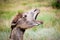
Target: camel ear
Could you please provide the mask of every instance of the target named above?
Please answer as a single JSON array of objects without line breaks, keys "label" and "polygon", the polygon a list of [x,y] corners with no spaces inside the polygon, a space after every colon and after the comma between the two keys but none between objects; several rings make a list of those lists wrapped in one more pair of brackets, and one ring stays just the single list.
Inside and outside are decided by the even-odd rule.
[{"label": "camel ear", "polygon": [[17,16],[20,18],[22,18],[23,14],[22,16],[22,12],[21,14],[19,11]]},{"label": "camel ear", "polygon": [[18,12],[18,13],[12,21],[12,22],[16,22],[15,23],[19,20],[18,19],[22,18],[22,13]]},{"label": "camel ear", "polygon": [[16,26],[17,22],[21,17],[22,19],[22,13],[18,12],[18,13],[12,21],[11,25],[11,29],[12,29]]}]

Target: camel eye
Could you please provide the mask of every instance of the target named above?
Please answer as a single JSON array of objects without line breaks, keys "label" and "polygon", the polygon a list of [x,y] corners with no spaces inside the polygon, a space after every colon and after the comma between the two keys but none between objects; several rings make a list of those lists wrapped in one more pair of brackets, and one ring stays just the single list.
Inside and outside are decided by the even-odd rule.
[{"label": "camel eye", "polygon": [[27,15],[23,16],[26,17],[27,17]]}]

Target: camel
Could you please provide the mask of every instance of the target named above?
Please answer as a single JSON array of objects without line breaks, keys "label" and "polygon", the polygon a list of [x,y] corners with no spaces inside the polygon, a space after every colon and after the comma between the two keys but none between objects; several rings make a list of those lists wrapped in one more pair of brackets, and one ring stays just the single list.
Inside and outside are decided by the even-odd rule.
[{"label": "camel", "polygon": [[10,40],[23,40],[23,36],[26,29],[31,28],[38,25],[43,24],[43,22],[41,21],[37,21],[36,19],[38,15],[40,12],[40,10],[38,9],[33,9],[29,11],[21,14],[18,14],[13,20],[11,26],[12,32],[11,30]]}]

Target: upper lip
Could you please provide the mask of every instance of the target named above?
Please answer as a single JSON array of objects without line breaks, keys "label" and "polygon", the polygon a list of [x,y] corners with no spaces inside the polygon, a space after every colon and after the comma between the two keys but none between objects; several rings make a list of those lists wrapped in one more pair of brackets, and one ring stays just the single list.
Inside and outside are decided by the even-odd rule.
[{"label": "upper lip", "polygon": [[33,11],[37,13],[33,15],[35,15],[35,21],[37,17],[40,12],[40,10],[38,9],[36,9]]}]

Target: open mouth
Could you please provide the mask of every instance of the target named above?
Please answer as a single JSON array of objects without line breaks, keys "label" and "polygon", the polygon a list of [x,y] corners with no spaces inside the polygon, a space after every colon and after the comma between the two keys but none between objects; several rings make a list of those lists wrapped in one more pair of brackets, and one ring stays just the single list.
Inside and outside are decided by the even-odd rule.
[{"label": "open mouth", "polygon": [[35,20],[36,20],[37,17],[40,12],[40,10],[38,9],[33,9],[23,14],[23,18],[24,16],[28,21]]},{"label": "open mouth", "polygon": [[38,9],[34,9],[34,16],[33,16],[36,21],[36,19],[37,17],[40,12],[40,10]]}]

